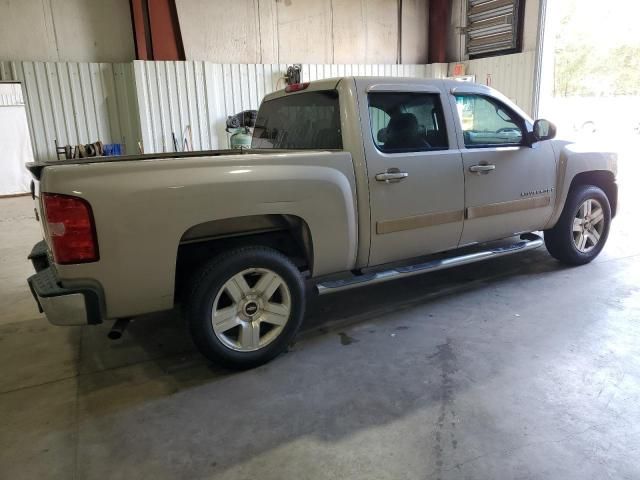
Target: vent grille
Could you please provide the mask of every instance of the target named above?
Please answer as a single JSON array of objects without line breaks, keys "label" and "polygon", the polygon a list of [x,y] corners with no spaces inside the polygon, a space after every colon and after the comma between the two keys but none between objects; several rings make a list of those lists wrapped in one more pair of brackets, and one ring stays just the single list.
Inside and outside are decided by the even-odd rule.
[{"label": "vent grille", "polygon": [[466,50],[468,55],[472,57],[489,55],[499,53],[514,52],[518,50],[519,26],[519,16],[522,1],[518,0],[467,0],[467,25],[465,29],[466,37]]}]

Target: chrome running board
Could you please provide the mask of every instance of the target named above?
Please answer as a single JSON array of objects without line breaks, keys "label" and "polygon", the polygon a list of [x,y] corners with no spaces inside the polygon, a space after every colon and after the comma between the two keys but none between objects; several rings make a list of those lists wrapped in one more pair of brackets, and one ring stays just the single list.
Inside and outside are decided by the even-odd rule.
[{"label": "chrome running board", "polygon": [[320,295],[342,291],[363,286],[371,285],[388,281],[464,265],[480,261],[535,249],[543,245],[544,241],[540,236],[533,234],[523,234],[520,241],[511,245],[503,246],[458,256],[435,260],[413,265],[398,267],[388,270],[357,275],[344,279],[332,280],[317,284],[317,290]]}]

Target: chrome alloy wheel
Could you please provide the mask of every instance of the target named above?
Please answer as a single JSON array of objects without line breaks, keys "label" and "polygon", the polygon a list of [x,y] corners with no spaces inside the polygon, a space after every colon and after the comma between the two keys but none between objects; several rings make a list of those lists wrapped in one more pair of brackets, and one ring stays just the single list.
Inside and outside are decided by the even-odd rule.
[{"label": "chrome alloy wheel", "polygon": [[581,204],[576,213],[573,223],[573,238],[575,246],[580,253],[587,253],[597,246],[605,226],[605,218],[604,211],[601,204],[596,199],[588,199]]},{"label": "chrome alloy wheel", "polygon": [[282,331],[290,318],[291,308],[291,294],[284,280],[276,273],[270,270],[262,268],[251,268],[238,273],[227,280],[217,294],[212,306],[212,322],[214,333],[223,344],[232,350],[244,352],[254,351],[264,347],[276,339]]}]

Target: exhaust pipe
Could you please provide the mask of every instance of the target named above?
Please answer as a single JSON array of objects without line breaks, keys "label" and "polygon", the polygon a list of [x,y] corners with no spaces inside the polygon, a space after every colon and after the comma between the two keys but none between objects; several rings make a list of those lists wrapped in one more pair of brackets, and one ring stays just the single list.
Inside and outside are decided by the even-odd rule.
[{"label": "exhaust pipe", "polygon": [[131,319],[129,318],[120,318],[116,320],[108,334],[108,338],[112,340],[117,340],[121,338],[124,331],[127,327]]}]

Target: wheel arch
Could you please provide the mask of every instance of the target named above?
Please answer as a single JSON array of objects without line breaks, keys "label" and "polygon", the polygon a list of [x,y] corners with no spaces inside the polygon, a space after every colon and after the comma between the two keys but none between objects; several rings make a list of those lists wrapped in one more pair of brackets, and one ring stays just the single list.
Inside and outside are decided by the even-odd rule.
[{"label": "wheel arch", "polygon": [[282,253],[291,259],[301,271],[313,272],[314,260],[313,240],[310,227],[304,219],[296,215],[278,214],[262,214],[227,218],[204,222],[190,227],[181,235],[176,258],[175,298],[179,300],[190,275],[204,261],[230,249],[245,246],[263,246],[270,247]]},{"label": "wheel arch", "polygon": [[570,182],[563,182],[564,174],[561,177],[559,190],[557,193],[555,210],[550,219],[543,229],[546,230],[553,228],[558,221],[563,210],[570,193],[578,186],[589,185],[595,186],[603,190],[609,201],[611,208],[612,219],[616,215],[618,204],[618,187],[616,182],[614,173],[609,170],[590,170],[576,173],[572,178]]},{"label": "wheel arch", "polygon": [[576,174],[571,182],[568,192],[571,192],[576,186],[593,185],[603,190],[609,201],[611,209],[611,218],[615,217],[617,210],[618,187],[616,183],[614,174],[610,171],[604,170],[596,170],[592,171],[587,171]]}]

